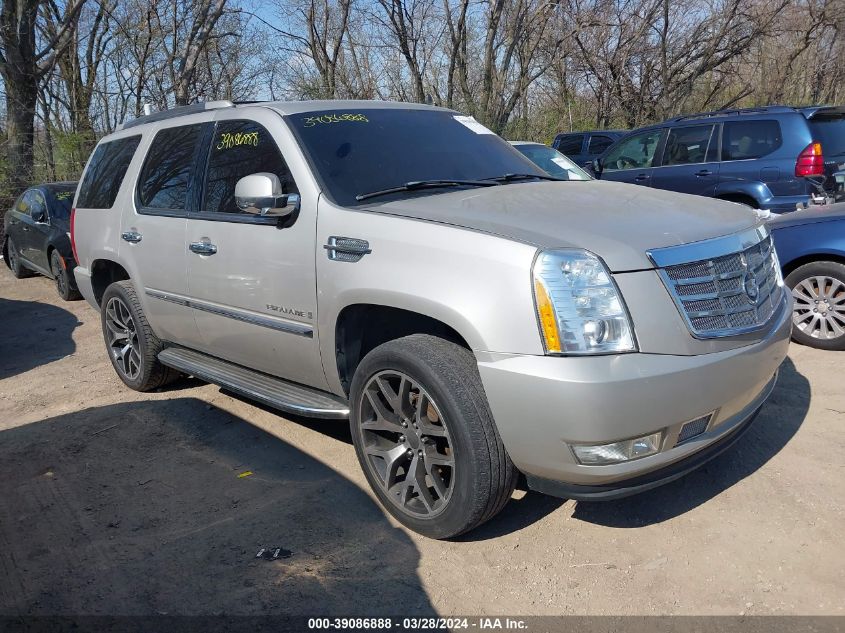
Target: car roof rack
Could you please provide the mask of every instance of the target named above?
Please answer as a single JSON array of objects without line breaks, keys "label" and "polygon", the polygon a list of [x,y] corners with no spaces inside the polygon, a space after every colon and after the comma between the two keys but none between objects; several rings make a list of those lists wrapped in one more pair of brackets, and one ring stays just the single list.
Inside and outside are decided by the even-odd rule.
[{"label": "car roof rack", "polygon": [[787,106],[775,105],[766,106],[743,108],[737,108],[725,109],[679,116],[669,119],[670,122],[676,122],[695,119],[727,116],[748,115],[752,115],[768,113],[775,113],[796,112],[795,108]]},{"label": "car roof rack", "polygon": [[216,100],[214,101],[200,102],[184,106],[180,106],[164,110],[141,116],[121,124],[118,129],[123,130],[144,124],[197,113],[209,110],[235,107],[236,104],[228,100]]}]

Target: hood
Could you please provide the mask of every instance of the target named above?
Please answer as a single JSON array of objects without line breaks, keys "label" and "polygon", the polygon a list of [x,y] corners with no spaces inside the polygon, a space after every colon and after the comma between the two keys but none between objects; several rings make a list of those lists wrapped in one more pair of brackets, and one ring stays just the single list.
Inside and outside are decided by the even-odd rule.
[{"label": "hood", "polygon": [[774,230],[788,227],[821,222],[828,222],[845,220],[845,203],[839,203],[830,205],[818,206],[773,216],[768,222],[770,229]]},{"label": "hood", "polygon": [[572,181],[568,182],[532,182],[456,191],[389,202],[366,207],[369,211],[443,223],[480,231],[543,248],[579,248],[588,250],[601,257],[613,272],[654,268],[645,251],[732,234],[759,225],[759,220],[755,212],[742,205],[703,197],[681,194],[634,185],[602,181]]}]

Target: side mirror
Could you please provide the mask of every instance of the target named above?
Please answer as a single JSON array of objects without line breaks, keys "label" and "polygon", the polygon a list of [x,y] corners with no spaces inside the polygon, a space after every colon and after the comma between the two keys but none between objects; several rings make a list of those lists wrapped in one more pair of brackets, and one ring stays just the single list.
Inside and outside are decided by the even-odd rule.
[{"label": "side mirror", "polygon": [[597,158],[592,161],[591,166],[593,172],[597,175],[601,174],[603,168],[601,158]]},{"label": "side mirror", "polygon": [[237,207],[244,212],[266,217],[272,217],[281,218],[290,216],[300,208],[300,195],[295,193],[283,194],[280,180],[274,173],[260,172],[243,177],[235,185],[235,199]]},{"label": "side mirror", "polygon": [[47,213],[42,209],[40,210],[33,210],[31,216],[34,222],[43,224],[47,222]]}]

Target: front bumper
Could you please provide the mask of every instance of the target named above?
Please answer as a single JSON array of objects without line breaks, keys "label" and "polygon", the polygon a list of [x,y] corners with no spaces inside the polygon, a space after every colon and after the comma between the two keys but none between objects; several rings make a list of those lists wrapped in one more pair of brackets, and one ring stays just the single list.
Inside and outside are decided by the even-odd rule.
[{"label": "front bumper", "polygon": [[[643,353],[590,357],[550,357],[479,354],[479,370],[497,427],[511,458],[537,490],[574,498],[611,498],[631,494],[671,481],[703,463],[701,459],[733,437],[752,420],[773,388],[778,368],[786,355],[791,331],[791,310],[783,309],[765,340],[730,350],[694,356],[680,356]],[[574,443],[603,444],[657,432],[663,431],[661,451],[651,456],[612,465],[583,465],[577,462],[570,447]],[[677,442],[682,425],[689,421],[713,412],[706,432],[682,443]]]}]

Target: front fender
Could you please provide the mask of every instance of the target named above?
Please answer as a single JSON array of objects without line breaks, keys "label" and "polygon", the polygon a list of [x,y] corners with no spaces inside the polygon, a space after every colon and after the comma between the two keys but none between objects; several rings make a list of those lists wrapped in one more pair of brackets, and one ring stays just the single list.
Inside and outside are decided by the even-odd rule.
[{"label": "front fender", "polygon": [[371,252],[355,263],[330,260],[326,249],[317,252],[318,324],[321,351],[329,382],[339,385],[336,369],[331,361],[335,356],[335,330],[338,317],[344,308],[357,304],[381,305],[419,313],[444,323],[461,335],[475,352],[501,352],[521,354],[544,354],[535,314],[530,274],[531,266],[536,253],[535,247],[486,234],[437,223],[335,207],[322,201],[318,219],[318,245],[326,244],[330,236],[352,237],[368,241]]}]

